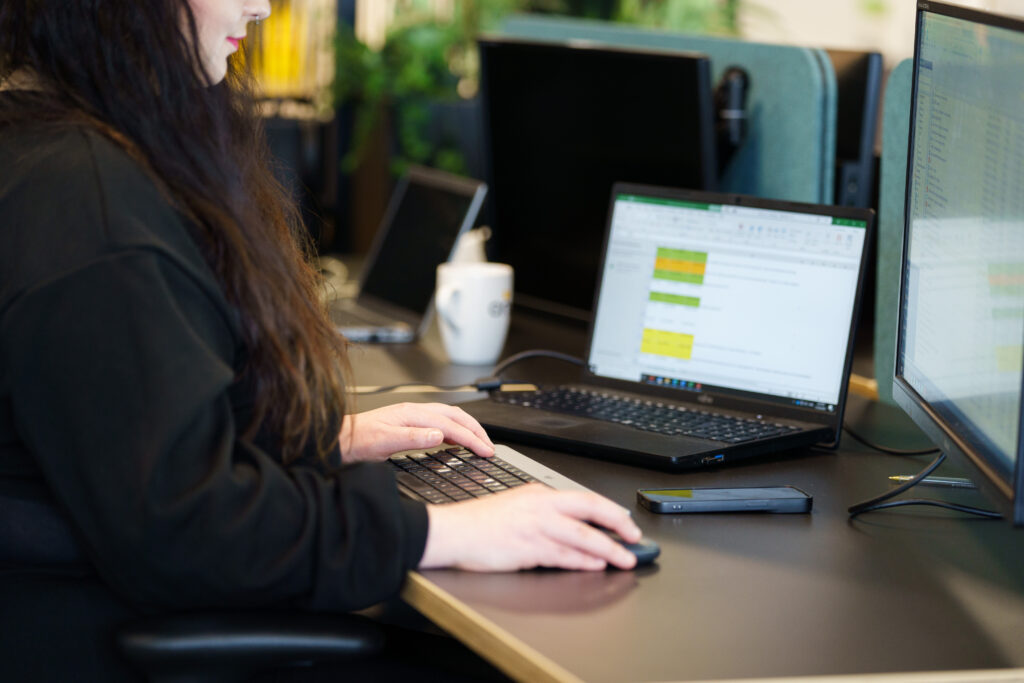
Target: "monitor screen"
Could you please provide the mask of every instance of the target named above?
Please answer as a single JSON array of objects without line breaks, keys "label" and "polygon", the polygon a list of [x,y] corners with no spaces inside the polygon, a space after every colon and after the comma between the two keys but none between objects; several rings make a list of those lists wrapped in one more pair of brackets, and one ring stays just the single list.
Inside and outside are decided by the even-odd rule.
[{"label": "monitor screen", "polygon": [[999,498],[1017,501],[1024,347],[1024,42],[1024,23],[934,3],[919,3],[908,171],[905,238],[896,365],[896,398],[946,452],[961,454],[978,467]]},{"label": "monitor screen", "polygon": [[490,39],[481,41],[481,83],[488,154],[492,236],[491,259],[512,264],[516,270],[515,303],[586,320],[592,307],[609,194],[616,181],[710,190],[714,185],[715,163],[709,60],[705,56],[675,52]]},{"label": "monitor screen", "polygon": [[690,392],[716,391],[829,413],[836,411],[842,395],[858,289],[869,226],[867,218],[838,217],[827,212],[835,207],[771,208],[745,205],[728,195],[704,195],[702,200],[680,199],[633,190],[615,195],[588,361],[591,372],[598,377],[637,381]]}]

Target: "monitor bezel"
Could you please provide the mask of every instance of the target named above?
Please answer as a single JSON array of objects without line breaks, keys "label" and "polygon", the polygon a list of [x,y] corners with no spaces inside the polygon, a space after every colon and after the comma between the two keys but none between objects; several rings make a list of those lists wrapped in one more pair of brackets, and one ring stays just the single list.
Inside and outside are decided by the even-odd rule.
[{"label": "monitor bezel", "polygon": [[[985,457],[953,430],[948,420],[942,417],[910,384],[903,375],[901,354],[906,326],[905,297],[909,247],[910,197],[913,172],[914,128],[917,106],[918,74],[922,34],[921,27],[926,12],[994,27],[1012,30],[1024,33],[1024,20],[943,3],[920,0],[917,6],[911,94],[906,176],[904,191],[903,231],[898,303],[893,386],[893,400],[941,451],[962,462],[967,462],[982,474],[982,478],[975,478],[975,482],[986,496],[994,501],[1002,513],[1016,525],[1024,525],[1024,466],[1024,400],[1018,418],[1018,434],[1015,463],[1010,477],[1004,480]],[[1022,377],[1022,395],[1024,395],[1024,377]]]}]

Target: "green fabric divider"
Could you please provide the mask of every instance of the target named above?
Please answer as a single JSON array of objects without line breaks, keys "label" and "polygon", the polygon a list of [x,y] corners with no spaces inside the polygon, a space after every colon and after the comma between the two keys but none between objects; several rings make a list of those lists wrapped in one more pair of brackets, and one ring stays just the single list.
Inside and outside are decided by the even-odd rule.
[{"label": "green fabric divider", "polygon": [[501,31],[502,35],[524,39],[553,41],[586,40],[609,45],[704,53],[711,59],[713,80],[717,82],[728,67],[739,66],[748,73],[750,80],[747,96],[747,138],[727,164],[720,177],[720,190],[770,198],[830,204],[833,197],[835,154],[836,87],[834,72],[825,50],[800,47],[762,44],[734,39],[684,34],[586,19],[516,15],[504,20]]},{"label": "green fabric divider", "polygon": [[896,336],[904,226],[904,216],[911,93],[912,60],[907,59],[897,65],[890,75],[886,84],[883,104],[882,141],[878,227],[874,345],[874,366],[880,400],[894,405],[892,390],[895,362]]}]

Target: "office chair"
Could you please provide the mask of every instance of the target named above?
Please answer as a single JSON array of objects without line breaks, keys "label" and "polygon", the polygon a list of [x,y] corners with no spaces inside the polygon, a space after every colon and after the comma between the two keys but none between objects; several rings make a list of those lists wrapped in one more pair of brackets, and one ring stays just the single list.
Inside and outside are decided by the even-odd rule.
[{"label": "office chair", "polygon": [[117,632],[116,640],[123,655],[154,683],[234,683],[243,681],[262,671],[287,666],[299,666],[317,663],[351,661],[374,655],[382,649],[384,641],[383,631],[369,619],[356,615],[258,611],[202,612],[144,618],[125,625]]},{"label": "office chair", "polygon": [[[138,618],[93,578],[89,564],[63,515],[50,501],[41,485],[5,485],[0,479],[0,612],[4,617],[4,626],[18,631],[8,632],[6,646],[22,656],[15,668],[29,661],[24,676],[36,675],[31,663],[34,654],[51,651],[46,638],[66,643],[69,638],[78,640],[76,654],[87,658],[91,648],[101,647],[101,639],[89,640],[92,634],[110,629],[115,633],[116,650],[153,683],[185,681],[227,683],[242,681],[262,671],[292,665],[346,661],[368,658],[382,650],[385,632],[371,620],[356,615],[257,610],[204,611]],[[44,671],[73,669],[74,657],[62,663],[56,648],[57,661]],[[61,632],[45,619],[55,620],[66,628]],[[85,678],[93,674],[89,670],[76,672]],[[1,646],[0,653],[12,654]]]}]

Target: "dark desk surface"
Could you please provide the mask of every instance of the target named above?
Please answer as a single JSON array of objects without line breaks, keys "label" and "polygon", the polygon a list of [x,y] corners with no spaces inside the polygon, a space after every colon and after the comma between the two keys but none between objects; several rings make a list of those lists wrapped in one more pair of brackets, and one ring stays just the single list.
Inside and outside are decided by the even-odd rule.
[{"label": "dark desk surface", "polygon": [[[888,475],[919,471],[930,457],[901,458],[874,453],[849,441],[836,453],[799,452],[708,472],[670,474],[528,447],[516,448],[632,509],[645,534],[660,543],[663,552],[655,566],[631,572],[582,573],[541,571],[486,575],[454,571],[431,571],[413,575],[403,596],[414,606],[519,680],[664,681],[1024,667],[1024,528],[925,509],[876,512],[848,522],[847,506],[888,489]],[[635,489],[656,486],[746,486],[792,484],[814,495],[813,513],[805,515],[730,514],[655,515],[635,504]],[[454,385],[488,373],[488,369],[447,366],[438,340],[432,335],[417,345],[352,349],[358,384],[383,384],[412,380]],[[923,439],[899,410],[853,397],[846,420],[880,442],[903,448],[923,444]],[[580,354],[583,331],[562,331],[551,338],[548,323],[518,319],[510,339],[510,350],[520,350],[528,339]],[[930,488],[917,493],[984,505],[978,493]],[[524,368],[523,379],[537,380],[564,372],[548,360]],[[394,395],[361,398],[364,409],[400,399]],[[476,395],[465,393],[416,397],[425,400],[466,400]]]}]

